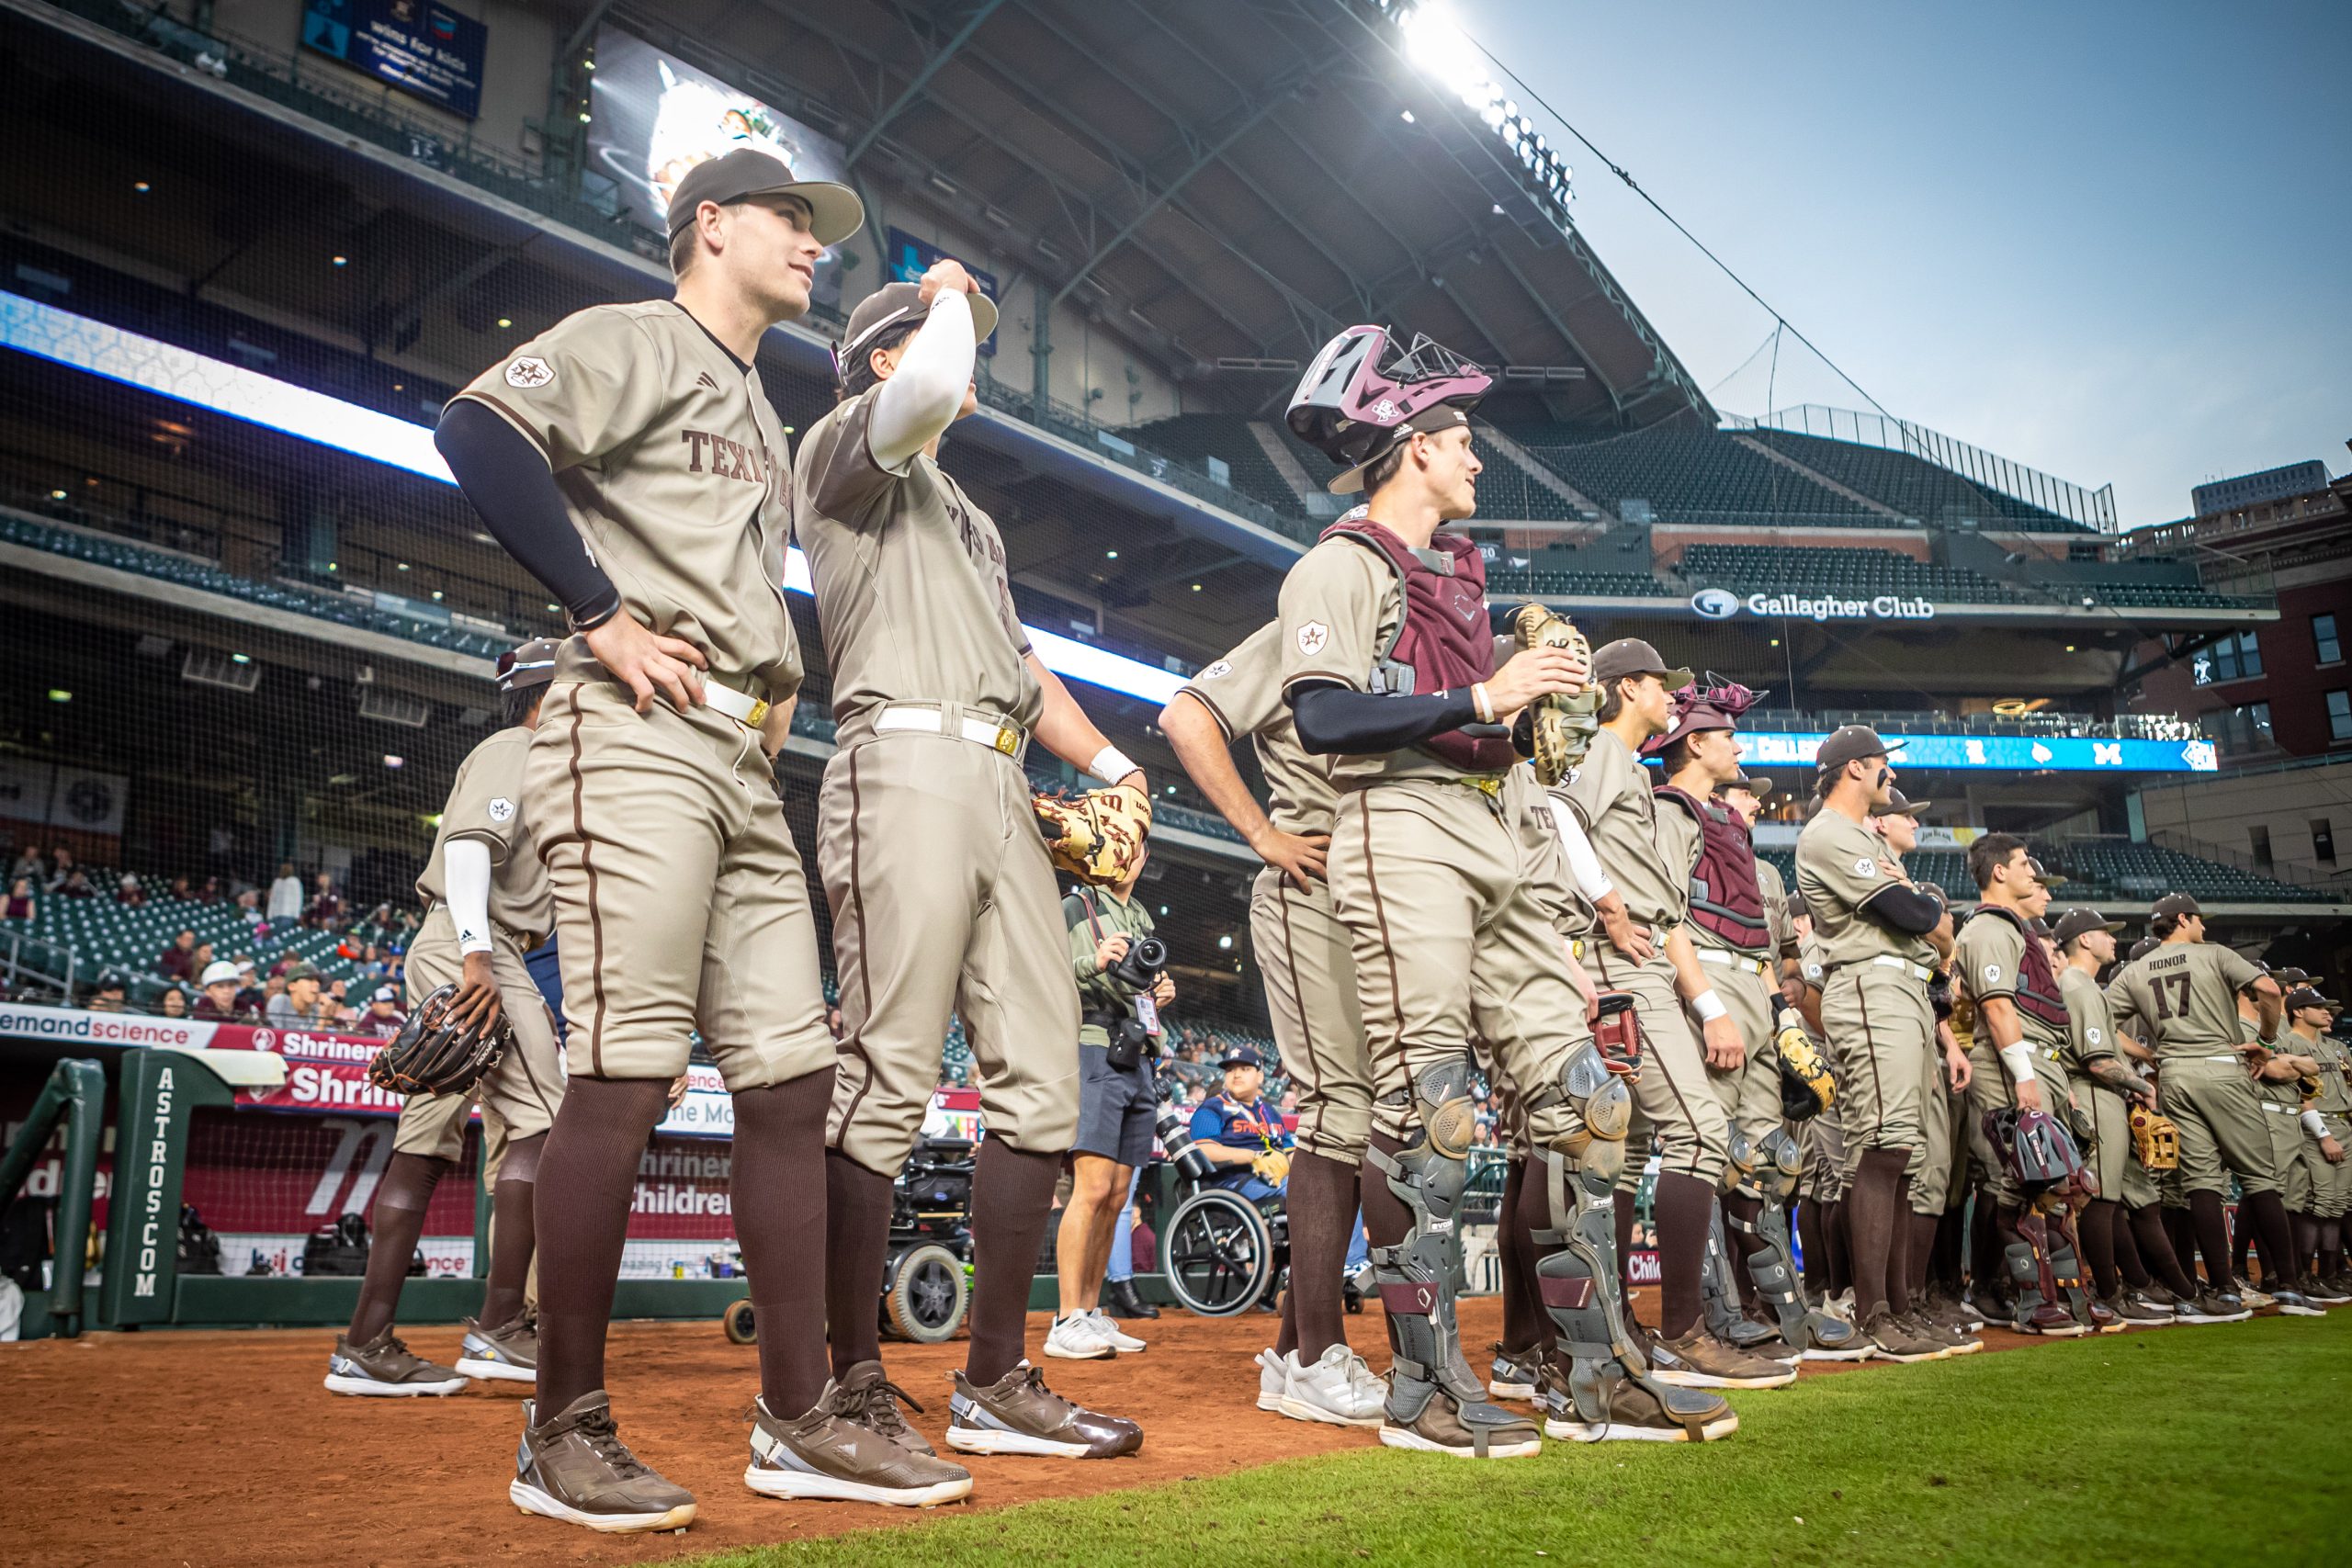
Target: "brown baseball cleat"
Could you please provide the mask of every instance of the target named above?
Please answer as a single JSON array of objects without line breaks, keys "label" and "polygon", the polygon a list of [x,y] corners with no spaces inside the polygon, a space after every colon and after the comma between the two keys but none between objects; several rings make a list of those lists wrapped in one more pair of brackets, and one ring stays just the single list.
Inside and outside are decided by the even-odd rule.
[{"label": "brown baseball cleat", "polygon": [[1023,1360],[994,1383],[976,1388],[960,1369],[954,1373],[950,1425],[946,1435],[949,1447],[970,1453],[1104,1459],[1132,1454],[1142,1447],[1143,1429],[1133,1421],[1090,1411],[1049,1391],[1041,1371]]},{"label": "brown baseball cleat", "polygon": [[839,1381],[842,1417],[883,1437],[910,1452],[925,1457],[936,1457],[936,1450],[925,1437],[905,1421],[899,1409],[901,1403],[921,1413],[922,1405],[885,1376],[882,1365],[877,1359],[854,1363]]},{"label": "brown baseball cleat", "polygon": [[544,1425],[535,1424],[536,1401],[524,1401],[526,1427],[516,1455],[516,1476],[510,1483],[510,1499],[520,1511],[571,1522],[605,1534],[684,1529],[696,1515],[695,1496],[639,1461],[618,1436],[605,1390],[585,1393]]},{"label": "brown baseball cleat", "polygon": [[387,1329],[371,1341],[355,1346],[345,1335],[338,1336],[322,1386],[336,1393],[379,1397],[445,1396],[466,1388],[468,1377],[455,1369],[433,1363],[411,1352],[402,1341]]},{"label": "brown baseball cleat", "polygon": [[1690,1388],[1769,1389],[1784,1386],[1796,1381],[1795,1367],[1743,1352],[1695,1325],[1680,1338],[1655,1337],[1650,1353],[1656,1380],[1663,1383]]},{"label": "brown baseball cleat", "polygon": [[1487,1402],[1464,1405],[1444,1389],[1425,1387],[1428,1397],[1409,1418],[1398,1416],[1394,1392],[1378,1433],[1384,1446],[1417,1451],[1436,1452],[1483,1459],[1526,1457],[1541,1452],[1542,1434],[1536,1423]]},{"label": "brown baseball cleat", "polygon": [[469,1378],[536,1383],[537,1346],[535,1316],[524,1313],[503,1325],[485,1326],[469,1318],[461,1319],[467,1328],[455,1370]]},{"label": "brown baseball cleat", "polygon": [[1897,1322],[1916,1338],[1942,1346],[1953,1356],[1975,1353],[1984,1349],[1982,1341],[1925,1313],[1915,1311],[1906,1314],[1897,1314]]},{"label": "brown baseball cleat", "polygon": [[[1600,1364],[1590,1374],[1594,1381],[1583,1404],[1577,1399],[1574,1363],[1555,1352],[1543,1358],[1537,1402],[1546,1437],[1580,1442],[1620,1441],[1692,1442],[1719,1440],[1737,1430],[1738,1417],[1722,1394],[1633,1379],[1615,1362]],[[1595,1408],[1592,1416],[1585,1414],[1586,1402]]]},{"label": "brown baseball cleat", "polygon": [[756,1402],[756,1418],[751,1437],[752,1460],[743,1475],[746,1485],[761,1495],[786,1499],[850,1501],[902,1506],[929,1507],[963,1499],[970,1494],[972,1478],[962,1466],[911,1450],[846,1416],[846,1411],[863,1407],[867,1400],[829,1382],[816,1406],[795,1420],[776,1416],[763,1396]]},{"label": "brown baseball cleat", "polygon": [[1949,1359],[1951,1349],[1943,1344],[1919,1337],[1904,1327],[1893,1313],[1883,1305],[1867,1318],[1862,1327],[1863,1337],[1869,1341],[1874,1356],[1883,1359],[1905,1363]]}]

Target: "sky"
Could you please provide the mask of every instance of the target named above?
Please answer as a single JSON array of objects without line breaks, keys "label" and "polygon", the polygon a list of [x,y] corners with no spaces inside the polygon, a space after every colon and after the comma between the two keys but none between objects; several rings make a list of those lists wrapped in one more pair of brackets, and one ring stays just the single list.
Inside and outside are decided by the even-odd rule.
[{"label": "sky", "polygon": [[[2149,0],[1769,5],[1759,0],[1451,0],[1453,14],[1891,412],[2094,490],[2110,481],[2126,527],[2187,516],[2190,487],[2206,479],[2317,457],[2340,475],[2352,461],[2352,0]],[[1743,368],[1774,321],[1573,139],[1553,132],[1573,165],[1577,226],[1720,410],[1751,415],[1805,402],[1869,405],[1792,338]]]}]

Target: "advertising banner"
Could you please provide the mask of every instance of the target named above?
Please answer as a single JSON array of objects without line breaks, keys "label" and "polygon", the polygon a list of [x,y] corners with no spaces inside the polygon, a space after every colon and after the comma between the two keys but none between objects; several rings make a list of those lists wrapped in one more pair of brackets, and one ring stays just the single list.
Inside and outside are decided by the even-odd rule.
[{"label": "advertising banner", "polygon": [[[2007,736],[1911,736],[1883,733],[1897,767],[1917,770],[1998,770],[2010,772],[2074,771],[2119,773],[2215,772],[2219,763],[2212,741]],[[1825,735],[1767,731],[1742,734],[1743,761],[1750,766],[1812,766]]]},{"label": "advertising banner", "polygon": [[478,117],[488,30],[481,21],[430,0],[305,0],[301,38],[304,47],[337,60],[435,107],[469,119]]},{"label": "advertising banner", "polygon": [[[962,263],[985,297],[1001,308],[998,279],[992,272],[977,266],[965,258],[893,226],[887,230],[888,251],[886,273],[891,282],[919,282],[931,266],[942,260],[950,259]],[[993,334],[979,344],[977,351],[982,356],[993,356],[998,338]]]},{"label": "advertising banner", "polygon": [[[668,207],[679,181],[694,165],[746,146],[781,157],[797,179],[847,182],[846,151],[841,143],[740,90],[624,32],[605,27],[597,33],[588,141],[592,168],[616,183],[628,207],[647,228],[666,235]],[[830,251],[817,266],[811,303],[835,310],[840,310],[842,265]]]}]

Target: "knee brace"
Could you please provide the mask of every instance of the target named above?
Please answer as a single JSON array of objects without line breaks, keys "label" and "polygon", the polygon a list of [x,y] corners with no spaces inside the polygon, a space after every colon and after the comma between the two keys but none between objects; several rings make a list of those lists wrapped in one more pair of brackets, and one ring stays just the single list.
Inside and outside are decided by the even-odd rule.
[{"label": "knee brace", "polygon": [[1463,1407],[1485,1403],[1484,1389],[1461,1356],[1454,1305],[1461,1249],[1455,1223],[1467,1177],[1467,1154],[1476,1131],[1470,1061],[1466,1054],[1433,1063],[1416,1075],[1409,1091],[1419,1123],[1406,1146],[1391,1156],[1374,1147],[1368,1156],[1382,1171],[1391,1190],[1412,1213],[1412,1227],[1401,1244],[1370,1249],[1392,1348],[1392,1410],[1404,1419],[1413,1419],[1442,1387]]}]

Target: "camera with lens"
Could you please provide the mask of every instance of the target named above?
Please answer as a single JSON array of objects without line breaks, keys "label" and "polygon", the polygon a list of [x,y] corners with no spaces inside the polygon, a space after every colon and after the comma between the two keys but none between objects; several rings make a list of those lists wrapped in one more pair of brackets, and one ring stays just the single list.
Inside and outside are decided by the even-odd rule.
[{"label": "camera with lens", "polygon": [[1174,1104],[1162,1104],[1156,1118],[1156,1134],[1168,1159],[1183,1177],[1195,1180],[1206,1180],[1216,1169],[1207,1156],[1197,1145],[1189,1130],[1189,1117]]},{"label": "camera with lens", "polygon": [[1122,956],[1103,969],[1104,976],[1121,989],[1129,993],[1148,992],[1155,987],[1167,964],[1169,955],[1166,944],[1155,936],[1146,935],[1132,939]]}]

